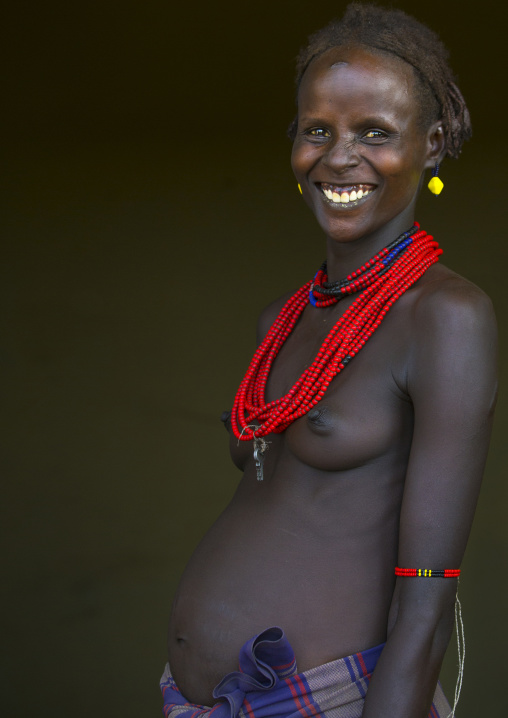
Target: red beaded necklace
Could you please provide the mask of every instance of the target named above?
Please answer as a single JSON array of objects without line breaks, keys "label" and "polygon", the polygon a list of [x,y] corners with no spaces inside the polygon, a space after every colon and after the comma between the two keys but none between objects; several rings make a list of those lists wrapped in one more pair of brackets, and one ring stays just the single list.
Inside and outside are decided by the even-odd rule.
[{"label": "red beaded necklace", "polygon": [[[345,279],[334,283],[327,283],[326,265],[322,266],[314,279],[305,284],[286,302],[264,340],[257,349],[236,395],[232,411],[231,421],[234,434],[240,440],[254,440],[257,468],[268,443],[260,438],[272,433],[280,433],[322,399],[331,381],[360,350],[378,327],[395,301],[437,261],[442,251],[432,237],[415,226],[377,254]],[[364,290],[339,319],[326,337],[315,359],[285,395],[274,401],[265,403],[265,388],[273,362],[309,302],[317,306],[326,306],[338,302],[341,297]],[[258,473],[258,478],[262,478],[262,467]]]}]

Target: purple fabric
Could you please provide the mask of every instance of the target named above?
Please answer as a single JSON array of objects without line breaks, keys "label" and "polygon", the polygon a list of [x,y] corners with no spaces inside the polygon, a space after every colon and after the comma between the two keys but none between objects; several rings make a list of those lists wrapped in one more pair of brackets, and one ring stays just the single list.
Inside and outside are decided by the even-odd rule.
[{"label": "purple fabric", "polygon": [[[212,707],[196,705],[188,702],[178,689],[167,664],[160,683],[164,701],[163,712],[166,718],[275,718],[361,718],[369,681],[385,644],[317,667],[299,674],[293,650],[281,628],[271,627],[245,643],[241,649],[239,659],[239,670],[226,675],[214,689],[213,696],[218,702]],[[428,718],[446,718],[451,708],[438,684]]]},{"label": "purple fabric", "polygon": [[[240,651],[239,670],[226,675],[214,689],[213,696],[220,701],[211,708],[190,704],[181,694],[168,669],[160,680],[164,701],[163,713],[167,717],[192,718],[211,715],[215,718],[262,718],[288,716],[325,716],[330,714],[322,712],[320,705],[314,700],[313,692],[305,676],[313,671],[298,675],[294,652],[282,629],[273,626],[245,643]],[[363,701],[369,679],[384,645],[377,647],[327,665],[332,666],[341,662],[348,687],[353,686],[355,702]]]}]

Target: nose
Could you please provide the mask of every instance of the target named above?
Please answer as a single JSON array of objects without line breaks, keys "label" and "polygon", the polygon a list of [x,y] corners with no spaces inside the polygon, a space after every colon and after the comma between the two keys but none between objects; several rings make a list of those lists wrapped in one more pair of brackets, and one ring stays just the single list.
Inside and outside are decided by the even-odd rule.
[{"label": "nose", "polygon": [[327,150],[324,155],[322,161],[325,165],[335,172],[340,173],[351,167],[357,166],[361,160],[357,146],[353,139],[339,138],[336,141],[327,145]]}]

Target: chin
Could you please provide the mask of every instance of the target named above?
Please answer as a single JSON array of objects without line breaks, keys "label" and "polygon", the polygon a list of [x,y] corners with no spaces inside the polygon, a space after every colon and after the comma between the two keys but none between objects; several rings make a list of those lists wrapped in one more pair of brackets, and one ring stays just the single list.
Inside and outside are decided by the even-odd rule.
[{"label": "chin", "polygon": [[[414,214],[414,206],[411,198],[407,204],[403,205],[396,211],[387,215],[377,215],[371,212],[367,213],[360,207],[343,210],[325,210],[318,208],[315,212],[316,219],[327,237],[336,242],[351,242],[359,240],[364,237],[369,237],[393,224],[395,233],[404,231],[412,225]],[[332,211],[336,216],[329,216]]]}]

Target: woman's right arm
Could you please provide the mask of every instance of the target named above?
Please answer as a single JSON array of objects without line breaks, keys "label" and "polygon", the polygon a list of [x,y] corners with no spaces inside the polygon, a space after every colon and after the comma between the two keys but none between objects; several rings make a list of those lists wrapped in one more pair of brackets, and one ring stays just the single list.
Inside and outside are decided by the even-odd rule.
[{"label": "woman's right arm", "polygon": [[[487,453],[496,394],[496,325],[490,301],[479,289],[458,278],[430,286],[416,306],[412,324],[414,336],[407,374],[407,390],[414,405],[415,425],[401,509],[398,566],[406,568],[452,569],[460,567],[472,523]],[[424,718],[428,716],[443,657],[453,629],[454,606],[457,580],[453,578],[420,578],[398,577],[391,608],[387,642],[374,673],[366,698],[363,718]]]}]

